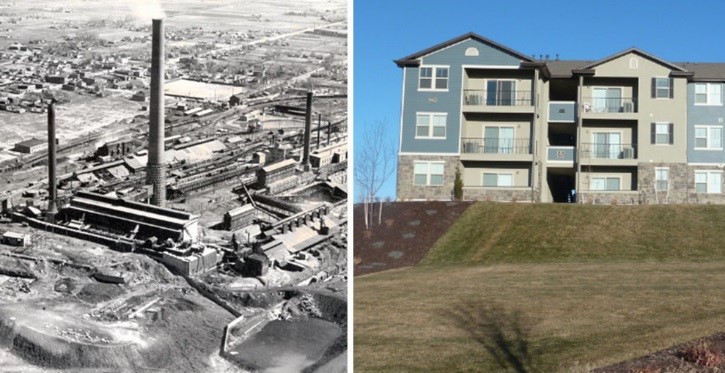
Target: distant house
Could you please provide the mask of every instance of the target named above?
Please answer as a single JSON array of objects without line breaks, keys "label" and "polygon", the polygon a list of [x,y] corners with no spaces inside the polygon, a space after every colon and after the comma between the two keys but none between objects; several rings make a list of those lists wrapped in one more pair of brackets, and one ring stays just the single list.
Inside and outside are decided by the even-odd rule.
[{"label": "distant house", "polygon": [[58,75],[48,75],[44,78],[47,83],[60,84],[66,84],[66,80],[67,78],[66,76]]},{"label": "distant house", "polygon": [[231,95],[229,102],[230,106],[234,106],[241,105],[242,103],[243,95],[241,94]]},{"label": "distant house", "polygon": [[134,101],[145,102],[147,98],[146,95],[146,94],[144,91],[140,91],[136,93],[130,99]]},{"label": "distant house", "polygon": [[48,144],[46,140],[36,139],[38,138],[34,138],[22,141],[15,144],[13,150],[22,153],[28,153],[26,154],[32,153],[43,150],[48,148]]},{"label": "distant house", "polygon": [[96,150],[96,155],[102,157],[106,156],[115,157],[124,155],[132,153],[134,151],[135,145],[134,141],[131,139],[122,139],[106,143],[100,147]]}]

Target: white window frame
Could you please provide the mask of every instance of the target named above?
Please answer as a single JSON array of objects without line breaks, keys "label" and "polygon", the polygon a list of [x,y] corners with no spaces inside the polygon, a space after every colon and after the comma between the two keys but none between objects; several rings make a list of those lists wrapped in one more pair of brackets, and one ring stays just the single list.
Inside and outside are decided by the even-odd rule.
[{"label": "white window frame", "polygon": [[[482,186],[489,188],[509,188],[514,187],[515,183],[514,178],[514,173],[510,172],[483,171],[481,175]],[[496,186],[489,186],[485,185],[485,175],[496,175]],[[500,177],[501,175],[509,176],[511,180],[511,185],[500,185]]]},{"label": "white window frame", "polygon": [[[695,83],[693,99],[693,104],[696,106],[723,106],[723,90],[722,83]],[[720,92],[719,101],[715,100],[714,90],[716,85],[720,87]],[[701,94],[706,94],[706,101],[701,103],[697,103],[697,98],[698,94],[703,95]],[[698,87],[702,87],[705,86],[705,93],[698,93]]]},{"label": "white window frame", "polygon": [[[445,161],[414,161],[413,166],[413,186],[443,186],[445,182]],[[432,175],[431,168],[434,164],[442,166],[443,170],[442,176],[442,180],[441,184],[431,184]],[[426,165],[426,170],[425,174],[426,176],[426,180],[425,184],[416,184],[416,177],[415,169],[417,164]]]},{"label": "white window frame", "polygon": [[[655,145],[659,146],[664,145],[670,145],[670,138],[674,135],[672,134],[671,134],[669,130],[670,122],[655,122]],[[666,135],[667,139],[664,143],[660,142],[659,135]],[[665,131],[666,132],[662,133],[659,131],[661,127],[665,127]],[[674,132],[674,127],[673,130]]]},{"label": "white window frame", "polygon": [[[723,125],[694,125],[694,132],[693,136],[694,140],[694,150],[724,150],[722,145],[723,141]],[[697,142],[698,138],[702,138],[697,136],[697,131],[698,129],[706,131],[706,135],[704,138],[706,140],[706,147],[698,147]],[[712,144],[712,140],[715,136],[712,135],[712,129],[720,129],[720,147],[714,147]]]},{"label": "white window frame", "polygon": [[[589,184],[590,191],[601,191],[605,192],[614,191],[621,191],[622,185],[622,177],[620,176],[604,176],[599,175],[595,176],[591,176],[590,179],[590,186]],[[607,187],[608,183],[607,180],[610,179],[618,179],[619,189],[615,190],[606,189]],[[594,181],[596,179],[602,179],[604,182],[604,187],[605,189],[593,189]]]},{"label": "white window frame", "polygon": [[[488,107],[489,94],[491,94],[488,88],[489,82],[496,82],[496,90],[494,100],[494,104],[490,106],[518,106],[517,104],[518,96],[517,98],[518,90],[517,92],[518,81],[517,79],[499,78],[488,78],[490,79],[485,79],[484,84],[486,94],[485,95],[484,101]],[[503,101],[500,96],[502,91],[498,88],[502,82],[511,82],[511,87],[512,99],[511,105],[503,105],[501,104]]]},{"label": "white window frame", "polygon": [[[655,99],[670,99],[670,78],[668,77],[655,77],[655,89],[654,87],[655,95]],[[658,84],[661,80],[668,82],[667,83],[666,87],[664,87],[660,88]],[[666,95],[664,96],[660,96],[659,92],[660,90],[661,89],[666,89]]]},{"label": "white window frame", "polygon": [[[723,172],[718,170],[696,170],[694,173],[694,188],[696,193],[703,194],[722,194],[722,182]],[[697,185],[698,184],[697,179],[698,174],[705,175],[705,192],[697,192]],[[720,182],[718,185],[718,190],[711,190],[710,188],[711,184],[710,179],[712,174],[719,174]]]},{"label": "white window frame", "polygon": [[593,131],[591,135],[592,148],[591,149],[592,155],[594,155],[598,143],[596,143],[596,135],[601,134],[606,134],[608,139],[613,134],[618,134],[620,141],[618,144],[610,144],[610,147],[606,150],[607,158],[598,158],[601,159],[619,159],[619,156],[622,152],[625,144],[624,142],[624,135],[623,131],[616,130],[612,129],[607,129],[605,130],[597,131]]},{"label": "white window frame", "polygon": [[[447,136],[447,113],[443,112],[416,112],[415,121],[415,139],[443,140],[445,140]],[[424,127],[418,125],[418,116],[428,116],[428,135],[422,136],[418,134],[418,127]],[[444,120],[444,126],[435,126],[432,119],[437,116],[442,116]],[[434,136],[434,127],[443,127],[443,136]]]},{"label": "white window frame", "polygon": [[[516,153],[516,147],[515,143],[516,137],[516,125],[505,125],[501,124],[499,125],[484,125],[483,132],[483,143],[485,149],[486,139],[485,134],[487,128],[497,128],[499,134],[497,138],[498,142],[497,147],[495,152],[490,152],[486,154],[512,154]],[[501,141],[500,133],[502,128],[510,128],[512,131],[511,144],[510,146],[502,145]]]},{"label": "white window frame", "polygon": [[[669,187],[669,167],[655,167],[655,191],[668,191]],[[664,172],[665,177],[664,180],[660,178],[661,172]],[[664,188],[660,188],[660,182],[664,182],[665,186]]]},{"label": "white window frame", "polygon": [[[446,92],[449,90],[450,82],[450,73],[451,71],[450,66],[446,65],[419,65],[418,87],[418,91]],[[431,71],[431,88],[421,88],[422,70],[430,67]],[[437,83],[436,85],[437,78],[436,78],[438,70],[442,70],[443,69],[447,70],[446,84],[446,88],[437,88]]]},{"label": "white window frame", "polygon": [[625,91],[623,86],[590,86],[591,102],[591,111],[596,112],[607,112],[607,100],[611,100],[605,96],[605,103],[603,107],[595,106],[595,100],[600,98],[595,98],[594,91],[598,89],[602,89],[606,90],[611,89],[615,89],[619,90],[619,102],[618,107],[622,108],[624,104],[624,99],[623,95]]}]

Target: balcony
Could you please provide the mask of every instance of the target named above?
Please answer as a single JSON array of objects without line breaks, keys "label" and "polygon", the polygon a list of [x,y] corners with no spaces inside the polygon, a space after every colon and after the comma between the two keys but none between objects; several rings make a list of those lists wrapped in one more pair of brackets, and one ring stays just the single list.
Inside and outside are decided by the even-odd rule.
[{"label": "balcony", "polygon": [[529,138],[462,138],[461,155],[461,160],[484,161],[532,161],[531,142]]},{"label": "balcony", "polygon": [[576,103],[573,101],[550,101],[549,104],[548,117],[548,121],[554,123],[576,123]]},{"label": "balcony", "polygon": [[628,144],[622,143],[618,144],[604,143],[582,143],[581,152],[582,164],[587,165],[637,165],[637,161],[636,144]]},{"label": "balcony", "polygon": [[463,105],[463,111],[470,112],[525,113],[533,113],[534,109],[531,91],[513,90],[498,91],[476,90],[464,90]]},{"label": "balcony", "polygon": [[575,156],[575,146],[548,146],[547,149],[547,155],[548,167],[565,167],[563,168],[573,167]]},{"label": "balcony", "polygon": [[635,117],[631,114],[638,112],[637,99],[633,97],[609,97],[605,98],[599,97],[583,97],[582,106],[581,106],[583,118],[592,118],[613,119],[626,117],[627,118]]}]

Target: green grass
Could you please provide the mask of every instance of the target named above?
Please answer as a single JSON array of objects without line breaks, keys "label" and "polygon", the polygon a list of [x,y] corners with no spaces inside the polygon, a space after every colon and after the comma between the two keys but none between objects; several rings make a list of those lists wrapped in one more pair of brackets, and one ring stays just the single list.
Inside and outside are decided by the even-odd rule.
[{"label": "green grass", "polygon": [[418,266],[356,277],[354,283],[354,365],[356,371],[501,371],[491,352],[502,345],[490,345],[497,325],[504,329],[504,346],[514,346],[516,325],[527,331],[519,337],[529,344],[535,371],[581,371],[633,358],[723,330],[725,323],[725,248],[725,206],[592,206],[503,204],[479,203],[472,206],[452,225]]},{"label": "green grass", "polygon": [[623,206],[477,203],[469,208],[446,232],[422,261],[420,265],[462,264],[525,263],[598,262],[627,261],[704,261],[725,258],[725,206],[681,205],[659,206]]}]

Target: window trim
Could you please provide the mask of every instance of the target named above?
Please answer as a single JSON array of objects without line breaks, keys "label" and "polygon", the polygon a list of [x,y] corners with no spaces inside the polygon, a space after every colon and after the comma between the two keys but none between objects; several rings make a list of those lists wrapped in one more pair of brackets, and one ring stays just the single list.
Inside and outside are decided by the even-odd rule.
[{"label": "window trim", "polygon": [[[670,145],[670,142],[673,135],[670,131],[670,122],[654,122],[655,124],[655,141],[654,145],[659,145],[657,146],[666,145]],[[664,142],[659,142],[658,136],[660,135],[667,135],[667,141],[663,143]],[[659,127],[663,127],[667,130],[666,131],[665,133],[659,133],[658,130]]]},{"label": "window trim", "polygon": [[[714,83],[704,82],[702,83],[694,83],[693,102],[693,106],[723,106],[723,83]],[[711,93],[710,88],[716,86],[716,85],[720,86],[720,102],[718,103],[710,101],[711,97]],[[704,103],[697,103],[697,87],[703,85],[707,88],[705,88],[706,102]]]},{"label": "window trim", "polygon": [[[481,186],[487,188],[515,188],[515,180],[513,172],[508,172],[486,171],[482,171],[481,176]],[[495,186],[489,186],[485,185],[485,175],[496,175],[497,178]],[[499,185],[499,175],[507,175],[511,177],[511,185]]]},{"label": "window trim", "polygon": [[[654,99],[673,99],[673,80],[669,77],[655,76],[653,79],[654,88],[653,86]],[[665,89],[664,87],[660,88],[657,84],[659,80],[663,80],[667,81],[667,95],[661,98],[658,93],[659,89]]]},{"label": "window trim", "polygon": [[[417,141],[418,139],[431,140],[447,140],[447,133],[448,123],[447,118],[448,112],[416,112],[415,119],[415,135],[414,137]],[[437,126],[433,126],[433,117],[441,114],[444,118],[445,125],[443,126],[444,130],[444,136],[433,136],[433,128]],[[428,136],[422,136],[418,135],[418,116],[422,115],[427,116],[429,120],[428,129]]]},{"label": "window trim", "polygon": [[[654,168],[655,172],[655,191],[658,192],[667,192],[669,189],[670,184],[669,183],[669,167],[656,167]],[[660,180],[658,177],[658,171],[665,171],[667,176],[668,177],[664,180]],[[658,187],[660,181],[664,181],[665,182],[667,187],[665,189],[661,189]]]},{"label": "window trim", "polygon": [[[440,187],[444,186],[445,182],[445,161],[430,161],[414,160],[413,163],[413,181],[412,179],[413,186],[422,187],[430,187],[428,186],[436,187]],[[439,185],[431,185],[431,176],[433,175],[431,172],[431,164],[441,164],[443,167],[443,182]],[[416,177],[415,168],[416,164],[426,164],[426,184],[416,184]]]},{"label": "window trim", "polygon": [[[595,176],[590,176],[589,179],[589,191],[602,192],[611,192],[622,191],[622,177],[620,176],[604,176],[599,175]],[[617,179],[618,181],[619,189],[616,190],[604,189],[592,189],[593,181],[595,179],[604,179],[604,185],[606,189],[607,186],[607,179]]]},{"label": "window trim", "polygon": [[[701,150],[720,151],[724,149],[722,145],[723,141],[723,131],[725,126],[721,125],[694,125],[693,132],[693,140],[694,138],[693,149],[696,150]],[[719,128],[721,133],[720,139],[721,147],[717,148],[711,146],[712,138],[710,134],[710,130],[714,128]],[[706,129],[706,134],[705,138],[706,140],[706,147],[697,147],[697,129]]]},{"label": "window trim", "polygon": [[[418,91],[429,92],[448,92],[450,85],[450,74],[451,70],[449,65],[420,65],[418,69],[419,73],[418,78],[418,83],[417,85]],[[446,79],[447,83],[445,89],[440,88],[436,88],[436,74],[438,69],[445,69],[448,71],[448,75]],[[420,81],[421,83],[421,75],[424,68],[431,68],[431,88],[421,88]]]},{"label": "window trim", "polygon": [[[717,170],[695,170],[693,178],[693,185],[695,193],[700,194],[723,194],[723,185],[722,187],[723,179],[723,171]],[[720,187],[718,192],[710,191],[710,174],[720,174],[720,183],[719,187]],[[706,191],[703,193],[697,191],[697,175],[698,173],[706,175],[706,179],[705,183]]]}]

